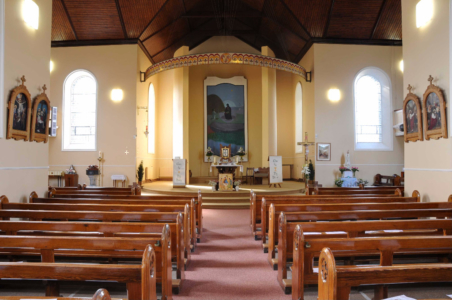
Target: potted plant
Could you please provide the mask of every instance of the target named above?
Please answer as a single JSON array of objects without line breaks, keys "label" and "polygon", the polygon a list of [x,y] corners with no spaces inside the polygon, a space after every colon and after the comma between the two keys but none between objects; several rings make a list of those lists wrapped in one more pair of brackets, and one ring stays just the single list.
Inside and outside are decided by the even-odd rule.
[{"label": "potted plant", "polygon": [[239,187],[241,183],[241,180],[238,180],[234,182],[234,186],[236,191],[239,191]]},{"label": "potted plant", "polygon": [[142,160],[137,170],[138,185],[139,184],[141,188],[142,186],[142,182],[144,174],[144,171],[143,162]]},{"label": "potted plant", "polygon": [[358,167],[352,167],[351,170],[353,173],[353,177],[355,177],[355,173],[358,172],[359,172],[359,171]]},{"label": "potted plant", "polygon": [[212,157],[214,153],[213,152],[211,148],[212,147],[208,147],[206,151],[206,156],[208,157],[208,161],[209,163],[211,159],[211,155]]},{"label": "potted plant", "polygon": [[342,187],[342,186],[344,182],[344,181],[340,179],[336,179],[338,180],[335,180],[335,185],[338,187]]},{"label": "potted plant", "polygon": [[313,164],[311,159],[308,167],[309,167],[310,174],[309,172],[309,179],[310,183],[314,181],[315,179],[315,172]]},{"label": "potted plant", "polygon": [[217,190],[217,186],[218,182],[215,180],[210,180],[208,184],[208,185],[212,186],[212,191],[216,191]]},{"label": "potted plant", "polygon": [[368,181],[366,180],[360,179],[359,178],[357,182],[358,186],[362,186],[363,187],[367,185],[368,185]]}]

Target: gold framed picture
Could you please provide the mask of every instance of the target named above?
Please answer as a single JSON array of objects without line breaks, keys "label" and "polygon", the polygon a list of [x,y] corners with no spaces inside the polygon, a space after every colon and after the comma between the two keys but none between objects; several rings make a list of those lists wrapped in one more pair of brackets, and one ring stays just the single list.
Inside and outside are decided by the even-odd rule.
[{"label": "gold framed picture", "polygon": [[224,159],[229,159],[231,156],[231,145],[225,146],[224,146],[220,144],[221,158]]},{"label": "gold framed picture", "polygon": [[33,103],[32,111],[31,124],[30,141],[42,142],[47,143],[49,138],[49,120],[51,111],[50,102],[45,92],[47,90],[46,85],[44,85],[42,89],[44,91],[36,97]]},{"label": "gold framed picture", "polygon": [[219,174],[219,190],[222,191],[233,191],[233,174]]},{"label": "gold framed picture", "polygon": [[423,122],[425,134],[425,139],[428,140],[431,138],[436,139],[443,138],[447,138],[447,124],[446,105],[444,97],[442,92],[440,88],[432,83],[434,77],[430,76],[428,80],[430,84],[425,92],[423,96]]},{"label": "gold framed picture", "polygon": [[29,141],[30,137],[30,128],[31,106],[31,96],[28,90],[24,85],[25,81],[25,76],[22,76],[21,80],[22,84],[13,89],[11,93],[10,99],[7,106],[8,108],[7,134],[6,138],[11,139]]},{"label": "gold framed picture", "polygon": [[316,146],[316,157],[317,161],[331,161],[331,143],[317,143]]},{"label": "gold framed picture", "polygon": [[418,141],[423,141],[423,135],[421,106],[420,99],[416,95],[411,92],[412,88],[411,85],[408,85],[408,90],[409,92],[406,97],[403,104],[403,111],[404,133],[404,141],[407,142],[411,141],[414,142]]}]

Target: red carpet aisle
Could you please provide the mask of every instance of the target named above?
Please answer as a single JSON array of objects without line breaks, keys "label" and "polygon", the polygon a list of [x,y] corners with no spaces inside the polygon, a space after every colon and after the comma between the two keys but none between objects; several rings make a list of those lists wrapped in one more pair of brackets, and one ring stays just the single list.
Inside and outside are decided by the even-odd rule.
[{"label": "red carpet aisle", "polygon": [[291,295],[285,295],[276,280],[277,272],[272,270],[266,259],[267,255],[262,252],[261,241],[255,241],[251,235],[249,225],[249,210],[245,209],[237,210],[218,210],[204,209],[204,228],[202,242],[198,244],[196,252],[192,254],[192,260],[186,272],[186,280],[183,284],[181,294],[173,297],[177,299],[258,299],[287,300],[291,299]]}]

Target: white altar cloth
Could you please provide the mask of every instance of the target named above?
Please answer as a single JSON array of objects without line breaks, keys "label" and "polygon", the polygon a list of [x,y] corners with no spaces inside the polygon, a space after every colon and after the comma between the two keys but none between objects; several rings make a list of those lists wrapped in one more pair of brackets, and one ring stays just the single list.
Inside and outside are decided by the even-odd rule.
[{"label": "white altar cloth", "polygon": [[123,181],[127,180],[127,176],[125,175],[112,175],[111,178],[113,180],[119,180]]},{"label": "white altar cloth", "polygon": [[214,171],[213,170],[212,168],[229,167],[231,167],[240,168],[240,172],[243,173],[243,165],[239,165],[229,164],[216,165],[212,164],[210,167],[210,172]]}]

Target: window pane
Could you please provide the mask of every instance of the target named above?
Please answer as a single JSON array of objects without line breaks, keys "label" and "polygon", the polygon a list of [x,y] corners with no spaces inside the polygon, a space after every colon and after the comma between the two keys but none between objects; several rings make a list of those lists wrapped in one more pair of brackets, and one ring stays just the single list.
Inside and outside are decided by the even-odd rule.
[{"label": "window pane", "polygon": [[65,84],[64,102],[65,104],[63,124],[69,128],[63,130],[63,137],[64,149],[73,150],[95,150],[96,128],[96,123],[97,89],[96,82],[93,76],[89,73],[85,71],[76,71],[67,77]]},{"label": "window pane", "polygon": [[355,113],[356,135],[356,143],[377,143],[382,142],[382,115],[381,92],[381,83],[371,76],[364,76],[359,78],[355,85]]}]

